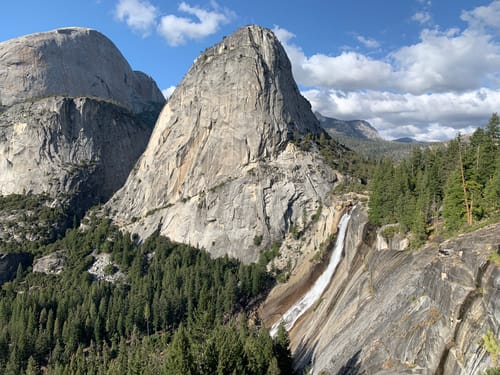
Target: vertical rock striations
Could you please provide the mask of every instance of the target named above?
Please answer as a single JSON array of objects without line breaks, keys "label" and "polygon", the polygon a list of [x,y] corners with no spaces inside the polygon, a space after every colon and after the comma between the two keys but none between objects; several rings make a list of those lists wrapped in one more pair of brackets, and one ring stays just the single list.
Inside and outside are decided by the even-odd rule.
[{"label": "vertical rock striations", "polygon": [[246,261],[256,260],[260,250],[273,241],[281,240],[288,229],[311,216],[332,186],[336,176],[324,163],[318,152],[302,152],[289,142],[296,135],[322,132],[309,104],[300,94],[291,74],[291,66],[283,48],[271,31],[257,26],[247,26],[240,29],[217,45],[208,49],[199,56],[163,109],[146,150],[126,184],[108,205],[117,223],[144,236],[157,229],[174,240],[204,247],[214,255],[230,254]]}]

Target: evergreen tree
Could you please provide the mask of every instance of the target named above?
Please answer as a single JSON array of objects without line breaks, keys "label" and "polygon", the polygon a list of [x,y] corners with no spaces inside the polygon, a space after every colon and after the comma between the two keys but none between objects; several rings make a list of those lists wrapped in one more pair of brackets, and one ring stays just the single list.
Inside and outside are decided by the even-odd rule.
[{"label": "evergreen tree", "polygon": [[288,333],[285,327],[284,322],[281,322],[278,328],[276,335],[274,339],[274,352],[277,359],[278,365],[283,374],[293,374],[292,361],[292,357],[290,349],[290,343]]},{"label": "evergreen tree", "polygon": [[460,170],[456,169],[449,177],[445,188],[445,196],[443,202],[443,213],[442,213],[446,229],[449,230],[455,230],[461,227],[465,221],[466,211],[464,205],[464,199],[462,183]]},{"label": "evergreen tree", "polygon": [[193,357],[192,359],[189,339],[182,323],[178,328],[173,337],[171,345],[169,349],[168,355],[165,366],[165,373],[168,374],[190,375],[195,373],[193,367]]}]

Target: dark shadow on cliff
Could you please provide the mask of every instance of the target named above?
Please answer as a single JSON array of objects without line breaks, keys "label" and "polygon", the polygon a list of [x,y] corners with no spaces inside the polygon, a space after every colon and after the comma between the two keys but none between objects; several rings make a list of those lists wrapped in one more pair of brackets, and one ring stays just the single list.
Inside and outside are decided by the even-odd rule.
[{"label": "dark shadow on cliff", "polygon": [[302,338],[294,353],[294,367],[295,373],[301,374],[304,369],[308,368],[311,364],[313,355],[316,349],[317,343],[311,346],[308,345],[308,342],[305,342],[303,338]]},{"label": "dark shadow on cliff", "polygon": [[361,365],[359,357],[360,357],[361,351],[360,349],[359,351],[354,354],[339,371],[336,375],[361,375],[360,369]]}]

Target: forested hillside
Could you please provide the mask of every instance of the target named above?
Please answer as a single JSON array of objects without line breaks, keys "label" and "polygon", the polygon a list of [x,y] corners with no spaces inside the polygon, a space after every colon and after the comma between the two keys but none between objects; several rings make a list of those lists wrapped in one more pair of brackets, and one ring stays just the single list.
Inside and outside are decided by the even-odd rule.
[{"label": "forested hillside", "polygon": [[[271,374],[290,373],[291,359],[286,332],[282,329],[274,341],[258,320],[248,324],[248,314],[272,283],[262,264],[245,265],[227,257],[212,259],[207,253],[188,246],[173,243],[161,236],[154,235],[139,245],[127,234],[123,234],[107,220],[94,218],[84,223],[83,229],[73,229],[61,240],[38,249],[38,253],[64,252],[65,260],[64,271],[58,275],[48,275],[26,271],[19,267],[16,279],[3,285],[0,294],[0,373],[5,374],[139,374],[233,374]],[[87,271],[93,260],[92,251],[111,253],[115,265],[104,269],[106,273],[115,273],[119,269],[127,275],[115,284],[94,280]]]},{"label": "forested hillside", "polygon": [[384,160],[379,163],[375,170],[370,186],[371,193],[369,205],[369,213],[370,221],[378,225],[393,223],[399,223],[401,232],[405,233],[409,231],[414,245],[420,244],[431,235],[439,234],[443,230],[450,233],[484,220],[497,220],[500,213],[500,143],[499,117],[495,112],[490,119],[486,129],[479,128],[467,139],[459,135],[447,144],[420,149],[416,147],[409,158],[401,161]]}]

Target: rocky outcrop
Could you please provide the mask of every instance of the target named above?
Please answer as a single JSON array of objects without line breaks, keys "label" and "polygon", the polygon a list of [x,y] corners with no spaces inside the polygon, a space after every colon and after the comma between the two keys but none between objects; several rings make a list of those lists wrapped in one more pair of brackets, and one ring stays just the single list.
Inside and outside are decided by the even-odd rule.
[{"label": "rocky outcrop", "polygon": [[[318,208],[336,179],[336,175],[324,162],[317,151],[301,151],[290,142],[293,137],[311,133],[318,135],[323,132],[308,103],[300,94],[292,76],[290,63],[283,48],[271,31],[257,26],[247,26],[240,29],[217,45],[206,50],[195,62],[162,111],[147,148],[125,185],[108,204],[116,223],[130,231],[146,236],[158,229],[173,240],[203,247],[216,256],[228,254],[246,261],[256,261],[260,251],[274,241],[282,239],[291,226],[302,224],[303,217],[310,217]],[[263,241],[253,241],[257,237]]]},{"label": "rocky outcrop", "polygon": [[409,249],[410,242],[408,238],[403,234],[399,232],[400,224],[388,224],[383,226],[377,230],[376,245],[376,250],[399,250],[401,251]]},{"label": "rocky outcrop", "polygon": [[59,274],[63,271],[64,267],[64,263],[66,258],[66,253],[64,250],[60,250],[39,258],[34,263],[33,268],[33,272],[48,274]]},{"label": "rocky outcrop", "polygon": [[143,73],[133,71],[120,52],[110,40],[100,33],[91,29],[74,27],[27,35],[0,43],[0,105],[7,106],[35,98],[41,98],[54,95],[70,97],[89,96],[111,100],[136,113],[144,112],[152,106],[165,103],[161,92],[151,78]]},{"label": "rocky outcrop", "polygon": [[103,280],[111,283],[115,283],[119,281],[123,281],[126,279],[126,275],[121,271],[120,271],[118,267],[112,260],[112,255],[109,253],[97,253],[95,250],[92,254],[94,261],[90,268],[88,269],[88,273],[92,275],[96,280]]},{"label": "rocky outcrop", "polygon": [[[488,262],[488,257],[500,245],[500,223],[438,244],[431,244],[419,250],[409,251],[376,250],[376,230],[368,225],[366,211],[358,206],[352,214],[344,249],[344,259],[339,265],[329,287],[314,308],[301,318],[290,332],[297,367],[303,367],[310,363],[314,374],[351,374],[372,373],[395,374],[476,374],[491,366],[489,354],[482,345],[482,336],[489,328],[498,339],[500,331],[500,267]],[[269,318],[268,325],[278,317]]]}]

